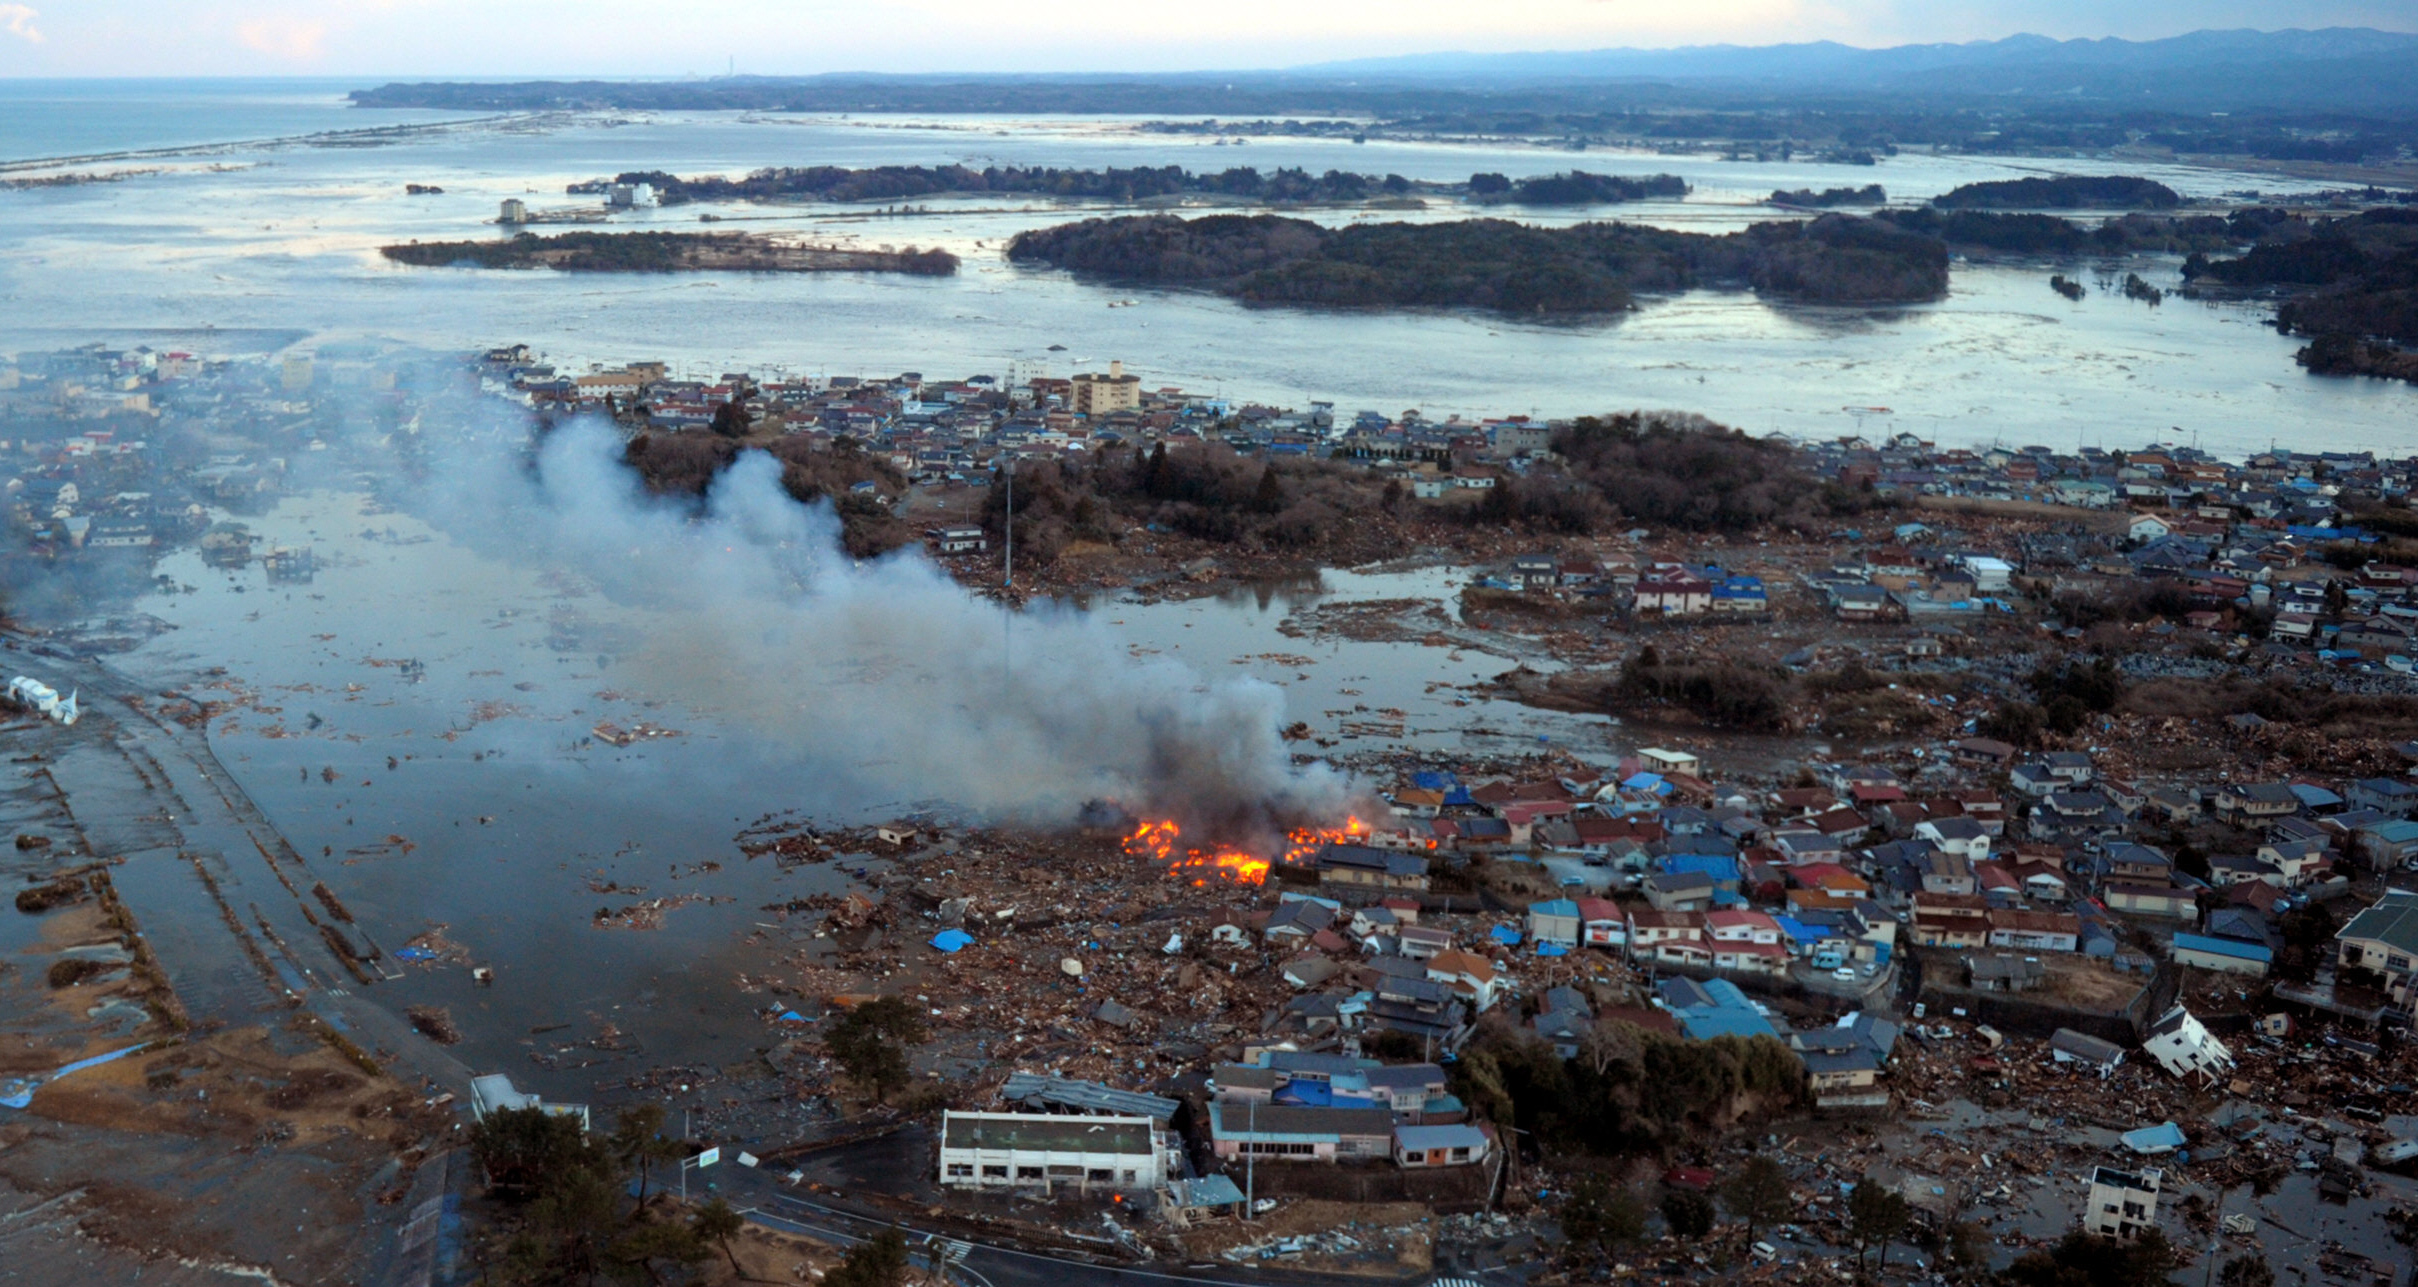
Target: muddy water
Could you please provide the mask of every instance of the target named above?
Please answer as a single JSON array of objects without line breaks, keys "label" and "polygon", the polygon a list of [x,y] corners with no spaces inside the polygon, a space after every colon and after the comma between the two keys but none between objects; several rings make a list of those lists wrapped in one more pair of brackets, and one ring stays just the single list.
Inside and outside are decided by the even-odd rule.
[{"label": "muddy water", "polygon": [[[774,745],[730,711],[687,707],[650,691],[641,653],[677,636],[678,624],[602,598],[577,581],[492,557],[352,489],[300,493],[245,521],[265,544],[311,544],[319,569],[308,583],[272,583],[258,565],[224,571],[178,550],[158,566],[172,587],[134,605],[176,626],[116,663],[145,682],[239,704],[211,722],[209,740],[226,768],[388,950],[433,927],[497,973],[493,987],[476,987],[460,965],[412,965],[370,993],[386,1005],[445,1004],[468,1036],[456,1053],[476,1068],[500,1068],[547,1094],[573,1095],[655,1064],[729,1064],[771,1041],[760,1012],[773,998],[740,990],[737,973],[764,969],[771,952],[827,944],[763,907],[851,886],[834,867],[781,868],[740,856],[732,837],[763,814],[794,809],[849,824],[947,804],[945,781],[922,799],[842,798],[823,785],[817,756],[846,758],[844,735]],[[1091,609],[1144,653],[1180,657],[1211,679],[1239,669],[1284,687],[1290,714],[1343,751],[1403,742],[1501,753],[1535,748],[1539,738],[1602,747],[1605,723],[1485,701],[1457,688],[1506,669],[1512,659],[1466,648],[1283,633],[1284,622],[1317,603],[1424,600],[1436,605],[1421,621],[1450,631],[1464,572],[1357,574],[1177,603],[1096,602]],[[597,929],[593,913],[665,896],[712,900],[671,907],[658,930]],[[617,748],[592,735],[599,720],[672,732]]]}]

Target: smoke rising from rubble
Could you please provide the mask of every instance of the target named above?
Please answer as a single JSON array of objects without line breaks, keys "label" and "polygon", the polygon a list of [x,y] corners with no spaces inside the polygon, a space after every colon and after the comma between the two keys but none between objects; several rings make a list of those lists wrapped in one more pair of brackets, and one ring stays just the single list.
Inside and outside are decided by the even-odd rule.
[{"label": "smoke rising from rubble", "polygon": [[1016,613],[970,594],[912,548],[860,563],[840,549],[838,520],[827,502],[800,504],[782,489],[777,461],[749,451],[713,483],[703,505],[652,496],[622,459],[621,435],[605,424],[584,418],[553,431],[529,463],[509,450],[471,448],[464,459],[432,460],[428,499],[439,525],[496,552],[580,575],[632,613],[644,636],[614,664],[623,684],[740,722],[795,751],[817,794],[937,800],[990,819],[1071,824],[1087,802],[1105,799],[1241,843],[1302,821],[1339,818],[1352,793],[1338,772],[1295,767],[1279,733],[1285,706],[1279,688],[1247,677],[1210,680],[1180,661],[1131,655],[1123,642],[1082,610],[1047,605]]}]

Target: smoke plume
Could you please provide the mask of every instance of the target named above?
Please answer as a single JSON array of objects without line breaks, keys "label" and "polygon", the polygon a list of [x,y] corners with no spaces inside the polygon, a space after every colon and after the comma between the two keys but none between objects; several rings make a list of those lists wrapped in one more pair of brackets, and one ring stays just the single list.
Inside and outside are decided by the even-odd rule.
[{"label": "smoke plume", "polygon": [[1285,706],[1279,689],[1248,677],[1211,680],[1176,660],[1136,656],[1099,620],[1057,604],[1016,612],[970,594],[912,548],[860,563],[841,551],[838,520],[827,503],[801,504],[784,492],[774,459],[748,452],[714,482],[702,505],[647,495],[611,427],[585,418],[551,432],[530,462],[494,446],[504,435],[467,435],[434,459],[426,500],[441,528],[488,534],[483,546],[580,575],[627,609],[640,641],[617,665],[629,684],[746,726],[795,752],[799,770],[822,792],[839,785],[860,798],[935,799],[985,819],[1070,823],[1088,802],[1104,800],[1241,843],[1304,820],[1339,817],[1350,785],[1331,769],[1295,767],[1279,733]]}]

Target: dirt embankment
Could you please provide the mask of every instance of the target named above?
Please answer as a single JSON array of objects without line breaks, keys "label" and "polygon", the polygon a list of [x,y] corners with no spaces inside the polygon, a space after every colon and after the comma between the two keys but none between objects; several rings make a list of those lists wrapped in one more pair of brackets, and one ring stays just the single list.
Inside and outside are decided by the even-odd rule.
[{"label": "dirt embankment", "polygon": [[[129,908],[117,896],[110,862],[76,862],[86,846],[76,839],[55,845],[62,867],[47,844],[18,850],[14,875],[33,896],[0,911],[31,933],[0,967],[0,1097],[22,1096],[23,1108],[0,1110],[0,1208],[39,1209],[38,1229],[6,1256],[12,1266],[144,1264],[173,1258],[203,1281],[218,1281],[222,1267],[267,1269],[286,1281],[340,1281],[358,1276],[379,1207],[399,1199],[415,1165],[449,1141],[454,1113],[388,1076],[373,1058],[305,1010],[250,1026],[192,1026]],[[68,834],[75,826],[56,800],[34,800],[47,834]]]}]

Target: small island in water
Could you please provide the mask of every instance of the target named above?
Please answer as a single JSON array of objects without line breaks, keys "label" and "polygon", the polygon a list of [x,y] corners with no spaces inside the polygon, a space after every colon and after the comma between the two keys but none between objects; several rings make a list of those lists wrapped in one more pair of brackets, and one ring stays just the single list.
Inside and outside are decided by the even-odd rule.
[{"label": "small island in water", "polygon": [[960,262],[954,254],[938,249],[871,250],[807,245],[761,234],[646,231],[619,233],[572,232],[548,237],[525,232],[504,240],[417,242],[383,246],[380,252],[388,259],[418,267],[540,268],[593,272],[745,271],[754,272],[890,272],[932,276],[954,275]]}]

